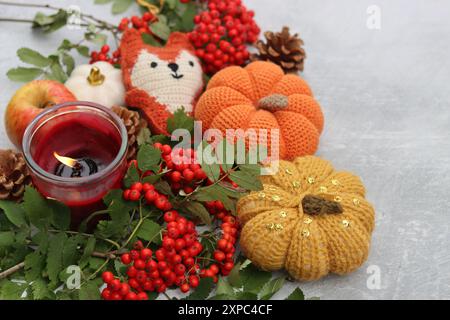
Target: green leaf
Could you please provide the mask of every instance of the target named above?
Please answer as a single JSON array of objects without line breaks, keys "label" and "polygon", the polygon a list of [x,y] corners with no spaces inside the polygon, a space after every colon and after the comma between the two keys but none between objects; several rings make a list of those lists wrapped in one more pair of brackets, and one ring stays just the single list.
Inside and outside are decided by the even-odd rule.
[{"label": "green leaf", "polygon": [[78,252],[78,245],[82,243],[83,243],[84,238],[80,235],[76,235],[68,238],[63,249],[62,260],[63,269],[65,269],[69,266],[73,265],[78,264],[78,263],[80,256]]},{"label": "green leaf", "polygon": [[215,284],[214,283],[212,278],[202,278],[199,285],[195,290],[195,291],[185,298],[185,300],[203,300],[207,299],[211,292]]},{"label": "green leaf", "polygon": [[57,284],[59,272],[63,269],[63,250],[67,240],[67,237],[65,233],[58,233],[51,239],[48,250],[47,261],[47,266],[46,268],[50,281]]},{"label": "green leaf", "polygon": [[100,291],[98,285],[93,281],[89,281],[81,286],[79,293],[79,299],[82,300],[99,300],[100,298]]},{"label": "green leaf", "polygon": [[234,171],[232,172],[231,172],[229,176],[230,176],[231,180],[238,184],[241,187],[247,190],[261,190],[263,187],[261,182],[259,178],[259,176],[254,176],[242,171]]},{"label": "green leaf", "polygon": [[161,230],[161,226],[158,224],[150,220],[144,220],[144,221],[141,225],[137,233],[137,236],[142,239],[145,240],[156,243],[160,243],[160,239],[159,234]]},{"label": "green leaf", "polygon": [[194,118],[191,117],[187,115],[184,109],[185,108],[179,108],[178,110],[174,112],[172,117],[168,118],[167,123],[167,129],[169,133],[173,133],[175,130],[179,129],[183,129],[187,130],[192,134],[194,130]]},{"label": "green leaf", "polygon": [[5,281],[0,284],[0,300],[16,300],[20,299],[26,288],[26,285],[22,283],[12,282],[14,281]]},{"label": "green leaf", "polygon": [[43,56],[43,55],[36,51],[28,48],[22,48],[17,51],[17,54],[21,61],[39,67],[47,67],[51,62],[51,60]]},{"label": "green leaf", "polygon": [[220,176],[220,165],[216,163],[206,164],[208,163],[202,163],[202,168],[210,180],[214,182],[218,180]]},{"label": "green leaf", "polygon": [[242,287],[242,283],[240,275],[240,271],[242,264],[237,262],[231,271],[228,276],[228,280],[231,285],[232,286],[236,288],[240,288]]},{"label": "green leaf", "polygon": [[31,223],[37,227],[40,228],[50,224],[50,220],[52,217],[52,210],[49,210],[47,203],[43,196],[35,189],[29,186],[25,187],[24,200],[23,205],[28,218]]},{"label": "green leaf", "polygon": [[52,225],[58,229],[61,230],[68,230],[70,226],[71,217],[71,213],[69,207],[62,203],[52,199],[48,199],[50,200],[47,200],[47,205],[50,210],[51,210],[52,216]]},{"label": "green leaf", "polygon": [[194,18],[197,13],[197,6],[194,2],[190,2],[189,4],[188,2],[186,9],[183,13],[181,17],[181,30],[179,31],[189,32],[193,30],[195,25],[194,22]]},{"label": "green leaf", "polygon": [[221,277],[220,277],[217,283],[216,290],[215,294],[220,296],[221,295],[230,296],[234,296],[235,294],[233,288],[225,278]]},{"label": "green leaf", "polygon": [[45,256],[39,251],[34,251],[26,256],[24,262],[25,262],[25,266],[24,267],[26,272],[25,275],[25,279],[30,282],[34,280],[35,279],[40,277],[45,267]]},{"label": "green leaf", "polygon": [[62,60],[64,65],[66,68],[66,73],[69,77],[70,76],[75,67],[75,63],[74,59],[71,55],[67,54],[63,54]]},{"label": "green leaf", "polygon": [[76,49],[77,51],[81,56],[88,57],[90,56],[89,52],[89,48],[86,46],[78,46]]},{"label": "green leaf", "polygon": [[140,176],[138,170],[134,164],[128,168],[127,173],[123,181],[124,185],[126,188],[130,188],[133,183],[138,182],[139,182],[140,178]]},{"label": "green leaf", "polygon": [[270,280],[272,276],[271,272],[262,271],[258,269],[252,264],[251,264],[240,271],[240,275],[243,286],[245,292],[259,293],[262,287]]},{"label": "green leaf", "polygon": [[41,300],[49,297],[53,294],[49,291],[48,286],[46,281],[42,278],[38,278],[34,280],[33,281],[31,285],[34,300]]},{"label": "green leaf", "polygon": [[142,35],[141,36],[144,43],[155,47],[161,47],[162,45],[159,41],[154,38],[151,34],[146,33],[142,33]]},{"label": "green leaf", "polygon": [[273,279],[272,280],[265,284],[261,291],[259,295],[261,300],[268,300],[276,293],[282,288],[285,282],[285,277],[281,277]]},{"label": "green leaf", "polygon": [[202,203],[193,201],[189,201],[184,204],[185,209],[195,217],[199,218],[201,222],[207,225],[211,225],[212,221],[211,215],[210,214],[206,209]]},{"label": "green leaf", "polygon": [[64,83],[67,79],[68,78],[62,67],[59,62],[60,61],[55,61],[57,62],[52,63],[50,67],[51,72],[48,76],[49,79],[58,81],[62,83]]},{"label": "green leaf", "polygon": [[0,232],[0,248],[2,247],[6,247],[10,246],[14,243],[15,233],[11,231],[6,231],[4,232]]},{"label": "green leaf", "polygon": [[26,224],[25,213],[21,205],[15,202],[3,200],[0,200],[0,209],[2,209],[5,215],[11,223],[13,223],[15,226],[20,227]]},{"label": "green leaf", "polygon": [[224,205],[227,210],[229,210],[233,212],[235,211],[235,203],[229,199],[225,193],[223,191],[218,185],[210,185],[212,186],[203,187],[197,190],[194,194],[192,198],[201,202],[210,201],[220,200]]},{"label": "green leaf", "polygon": [[36,68],[32,68],[18,67],[16,68],[10,69],[7,73],[8,78],[12,81],[21,82],[28,82],[33,80],[42,75],[44,71],[42,69]]},{"label": "green leaf", "polygon": [[157,171],[159,170],[159,164],[161,160],[161,151],[158,149],[152,146],[148,145],[142,145],[139,150],[137,155],[137,159],[139,167],[140,170],[144,171],[144,172],[148,170]]},{"label": "green leaf", "polygon": [[38,12],[35,16],[32,27],[41,29],[47,33],[54,32],[62,27],[67,24],[68,14],[66,10],[60,9],[57,13],[50,15],[46,15],[42,12]]},{"label": "green leaf", "polygon": [[138,144],[138,146],[140,146],[146,143],[148,143],[150,144],[152,140],[151,137],[151,133],[149,129],[148,128],[144,128],[142,129],[141,129],[136,137],[136,140]]},{"label": "green leaf", "polygon": [[161,39],[166,41],[168,39],[171,32],[171,31],[168,25],[161,20],[158,20],[158,21],[150,25],[150,28],[153,34],[154,34]]},{"label": "green leaf", "polygon": [[123,13],[128,10],[128,8],[132,5],[133,1],[134,0],[114,0],[114,2],[112,8],[112,13],[114,14],[118,14]]},{"label": "green leaf", "polygon": [[238,300],[258,300],[258,295],[254,293],[250,292],[242,292],[237,295]]},{"label": "green leaf", "polygon": [[209,300],[236,300],[239,298],[235,295],[231,295],[223,294],[219,294],[221,295],[216,295],[208,299]]},{"label": "green leaf", "polygon": [[85,34],[85,39],[99,46],[101,46],[105,45],[107,41],[107,37],[105,34],[90,32],[89,32]]},{"label": "green leaf", "polygon": [[303,292],[300,288],[296,288],[285,300],[305,300],[305,297]]},{"label": "green leaf", "polygon": [[93,251],[95,250],[96,240],[94,237],[90,237],[87,242],[82,256],[79,261],[79,264],[80,268],[84,268],[88,263],[89,259],[90,258]]}]

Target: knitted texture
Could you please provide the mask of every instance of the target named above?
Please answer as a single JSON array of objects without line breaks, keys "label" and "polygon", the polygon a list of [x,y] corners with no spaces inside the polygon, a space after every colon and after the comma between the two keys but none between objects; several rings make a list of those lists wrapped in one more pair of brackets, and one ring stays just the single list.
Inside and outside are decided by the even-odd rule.
[{"label": "knitted texture", "polygon": [[[367,259],[371,236],[374,226],[374,210],[370,203],[365,200],[365,189],[359,178],[351,173],[335,171],[329,162],[314,156],[298,157],[293,162],[281,161],[277,174],[262,177],[264,190],[252,193],[239,200],[237,207],[239,219],[243,226],[240,243],[243,252],[254,264],[265,270],[273,271],[285,268],[293,278],[300,280],[316,280],[330,273],[346,274],[355,270]],[[322,202],[323,208],[318,207]]]},{"label": "knitted texture", "polygon": [[142,39],[141,35],[136,29],[130,29],[125,32],[121,42],[121,63],[125,87],[127,92],[125,99],[128,106],[138,108],[142,110],[153,132],[159,134],[167,134],[166,120],[178,109],[183,107],[186,112],[191,113],[196,100],[203,88],[203,74],[200,62],[196,57],[193,48],[185,34],[177,32],[171,34],[165,47],[156,47],[145,44]]},{"label": "knitted texture", "polygon": [[[272,63],[259,61],[251,63],[246,68],[234,67],[229,67],[219,72],[211,79],[205,92],[200,98],[195,108],[195,118],[202,121],[204,131],[210,128],[218,129],[223,133],[228,129],[267,129],[269,133],[269,147],[273,142],[279,145],[280,159],[292,159],[299,156],[314,154],[317,149],[324,122],[323,115],[320,107],[313,97],[311,90],[305,81],[296,75],[285,75],[280,67]],[[279,129],[280,135],[279,141],[270,141],[270,133],[271,129]],[[272,106],[267,105],[272,102]]]}]

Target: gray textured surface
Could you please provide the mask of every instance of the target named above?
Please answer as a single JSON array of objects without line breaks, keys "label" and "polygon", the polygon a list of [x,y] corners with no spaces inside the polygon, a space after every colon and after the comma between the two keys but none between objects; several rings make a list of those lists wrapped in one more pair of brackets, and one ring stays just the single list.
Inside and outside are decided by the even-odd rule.
[{"label": "gray textured surface", "polygon": [[[317,282],[300,284],[308,296],[319,296],[323,299],[450,299],[450,141],[450,40],[450,4],[447,0],[422,1],[394,0],[387,1],[346,0],[342,1],[322,0],[297,1],[245,0],[248,6],[256,9],[256,16],[263,30],[280,28],[285,24],[300,32],[305,42],[308,55],[304,76],[310,83],[324,110],[326,123],[318,154],[332,161],[337,168],[353,171],[361,176],[367,187],[367,198],[375,205],[377,222],[369,259],[361,269],[346,277],[331,276]],[[79,32],[66,30],[50,36],[44,36],[32,32],[27,25],[0,23],[0,108],[2,113],[10,97],[20,85],[9,82],[4,75],[9,68],[20,64],[14,53],[19,47],[28,46],[48,53],[65,37],[75,40],[80,37]],[[86,11],[116,22],[118,17],[111,17],[106,8],[92,5],[92,1],[47,1],[62,6],[76,4]],[[368,6],[374,4],[381,8],[381,30],[369,30],[366,26]],[[378,266],[381,273],[381,287],[377,290],[369,290],[366,284],[368,278],[367,267]],[[0,7],[0,17],[32,17],[34,11]],[[1,124],[0,129],[0,147],[10,147]],[[295,284],[289,284],[280,297],[293,288]]]}]

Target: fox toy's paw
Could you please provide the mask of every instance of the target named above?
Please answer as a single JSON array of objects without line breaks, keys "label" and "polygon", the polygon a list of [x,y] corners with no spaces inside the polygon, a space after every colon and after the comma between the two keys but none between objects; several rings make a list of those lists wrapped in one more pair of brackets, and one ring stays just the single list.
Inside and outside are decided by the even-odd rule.
[{"label": "fox toy's paw", "polygon": [[126,95],[126,103],[128,106],[136,108],[141,110],[145,118],[148,122],[151,130],[153,134],[163,134],[168,135],[167,128],[167,120],[171,115],[171,114],[166,107],[158,103],[155,98],[148,95],[145,91],[138,89],[133,89],[128,91]]}]

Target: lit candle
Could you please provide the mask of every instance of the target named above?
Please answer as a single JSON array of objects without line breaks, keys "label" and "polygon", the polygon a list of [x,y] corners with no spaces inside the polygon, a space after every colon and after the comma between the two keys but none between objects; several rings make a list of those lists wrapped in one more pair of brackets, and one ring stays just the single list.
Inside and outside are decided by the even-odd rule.
[{"label": "lit candle", "polygon": [[78,224],[91,213],[104,208],[102,199],[109,190],[120,187],[126,170],[127,132],[120,118],[108,109],[93,103],[85,102],[72,102],[53,107],[40,114],[26,129],[23,141],[23,151],[35,186],[44,196],[61,201],[71,208],[73,227]]}]

